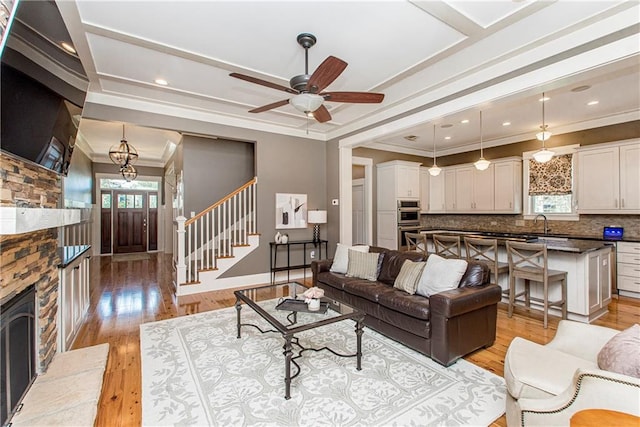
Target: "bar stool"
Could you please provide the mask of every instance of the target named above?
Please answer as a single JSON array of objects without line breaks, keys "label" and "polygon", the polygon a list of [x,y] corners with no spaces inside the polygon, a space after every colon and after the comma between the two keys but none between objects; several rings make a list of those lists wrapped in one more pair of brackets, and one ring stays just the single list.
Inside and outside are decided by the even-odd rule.
[{"label": "bar stool", "polygon": [[[562,319],[567,319],[567,271],[548,270],[548,257],[546,243],[528,243],[508,241],[506,243],[509,265],[509,298],[508,317],[512,317],[513,309],[516,302],[523,302],[516,298],[524,296],[525,307],[530,307],[530,300],[542,303],[544,320],[543,325],[546,330],[548,322],[548,308],[554,306],[561,307]],[[549,301],[549,283],[560,282],[561,288],[561,299],[556,301]],[[534,298],[530,296],[530,281],[542,282],[543,286],[543,298]],[[515,287],[517,277],[524,279],[525,287],[523,292],[516,294]]]},{"label": "bar stool", "polygon": [[420,233],[414,233],[406,232],[404,233],[407,245],[407,251],[414,251],[421,252],[428,257],[427,238],[426,234]]},{"label": "bar stool", "polygon": [[[475,260],[486,263],[489,267],[493,275],[494,279],[493,283],[498,284],[498,279],[500,274],[509,273],[509,266],[508,262],[499,262],[497,258],[498,250],[498,246],[497,239],[481,238],[477,238],[466,236],[464,238],[467,261]],[[509,294],[509,289],[507,289],[502,291],[503,295],[508,296]]]},{"label": "bar stool", "polygon": [[435,253],[440,256],[446,258],[461,258],[461,241],[460,236],[446,235],[438,235],[434,234],[432,237],[434,243]]}]

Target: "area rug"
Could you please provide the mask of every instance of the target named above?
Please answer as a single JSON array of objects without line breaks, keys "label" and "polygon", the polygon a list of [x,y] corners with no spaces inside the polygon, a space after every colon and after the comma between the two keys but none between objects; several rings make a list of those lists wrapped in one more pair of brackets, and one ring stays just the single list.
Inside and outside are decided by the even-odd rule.
[{"label": "area rug", "polygon": [[[355,358],[340,358],[327,351],[305,352],[298,362],[301,368],[299,376],[292,380],[291,400],[284,400],[284,370],[283,339],[280,334],[271,332],[263,334],[255,328],[243,326],[241,339],[236,339],[236,310],[234,307],[140,325],[142,364],[142,424],[146,426],[171,425],[273,426],[377,426],[488,425],[504,413],[506,389],[502,378],[461,359],[447,369],[430,359],[367,328],[363,335],[362,371],[357,371]],[[320,348],[326,346],[344,354],[353,353],[356,347],[353,321],[347,320],[298,334],[300,343],[306,347]],[[242,311],[242,321],[260,326],[264,330],[270,329],[270,325],[245,305]],[[298,313],[309,316],[319,315]]]},{"label": "area rug", "polygon": [[112,256],[112,261],[115,262],[125,262],[130,261],[147,260],[151,259],[148,253],[127,253],[125,254],[116,254]]}]

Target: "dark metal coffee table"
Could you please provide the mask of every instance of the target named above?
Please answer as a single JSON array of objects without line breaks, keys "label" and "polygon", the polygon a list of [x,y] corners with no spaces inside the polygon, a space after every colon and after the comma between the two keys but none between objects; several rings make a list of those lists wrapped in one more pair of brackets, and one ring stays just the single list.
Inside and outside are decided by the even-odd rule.
[{"label": "dark metal coffee table", "polygon": [[[362,311],[341,303],[339,312],[331,309],[323,313],[306,313],[287,310],[276,310],[275,308],[279,301],[289,298],[295,298],[303,293],[307,288],[298,283],[285,283],[235,291],[237,316],[237,338],[241,338],[241,326],[252,326],[262,333],[275,332],[281,333],[285,341],[283,348],[285,359],[285,399],[290,399],[290,392],[291,380],[300,373],[300,367],[295,360],[300,357],[304,351],[319,351],[326,350],[340,357],[356,357],[356,369],[361,371],[361,345],[363,330],[363,322],[365,315]],[[327,347],[318,349],[302,347],[295,334],[348,319],[352,319],[356,321],[355,329],[357,345],[356,353],[347,355],[338,353]],[[276,330],[263,330],[255,325],[241,322],[241,316],[242,302],[251,308],[271,325]],[[291,363],[297,368],[297,372],[291,376]],[[299,350],[295,357],[293,348],[294,344]]]}]

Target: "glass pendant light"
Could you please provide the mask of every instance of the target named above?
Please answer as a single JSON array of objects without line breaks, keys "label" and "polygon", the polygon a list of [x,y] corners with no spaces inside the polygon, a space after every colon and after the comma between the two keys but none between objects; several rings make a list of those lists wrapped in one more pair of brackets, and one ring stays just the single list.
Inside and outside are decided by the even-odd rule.
[{"label": "glass pendant light", "polygon": [[490,163],[490,161],[486,160],[483,155],[483,134],[482,111],[480,111],[480,159],[475,162],[474,164],[477,170],[481,170],[481,171],[485,170],[489,167]]},{"label": "glass pendant light", "polygon": [[435,132],[436,126],[434,123],[433,130],[433,137],[434,157],[434,161],[433,166],[429,168],[429,172],[431,176],[436,176],[440,174],[441,170],[441,168],[437,166],[436,145]]},{"label": "glass pendant light", "polygon": [[533,154],[535,160],[540,163],[545,163],[551,160],[554,154],[554,152],[545,148],[545,141],[549,139],[552,134],[547,130],[548,126],[545,123],[545,104],[546,100],[544,92],[542,94],[542,119],[541,132],[536,133],[536,138],[542,142],[542,148],[538,151]]}]

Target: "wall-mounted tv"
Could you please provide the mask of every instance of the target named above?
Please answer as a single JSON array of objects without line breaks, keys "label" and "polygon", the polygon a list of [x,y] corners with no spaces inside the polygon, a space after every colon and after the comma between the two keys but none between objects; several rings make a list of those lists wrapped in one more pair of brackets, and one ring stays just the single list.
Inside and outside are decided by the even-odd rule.
[{"label": "wall-mounted tv", "polygon": [[[16,156],[66,176],[75,144],[85,93],[76,83],[85,79],[84,70],[77,57],[64,52],[51,41],[60,39],[59,31],[68,34],[54,2],[41,2],[19,2],[14,13],[14,17],[1,54],[0,82],[1,86],[1,125],[0,150],[5,154]],[[46,35],[55,28],[56,35]]]}]

